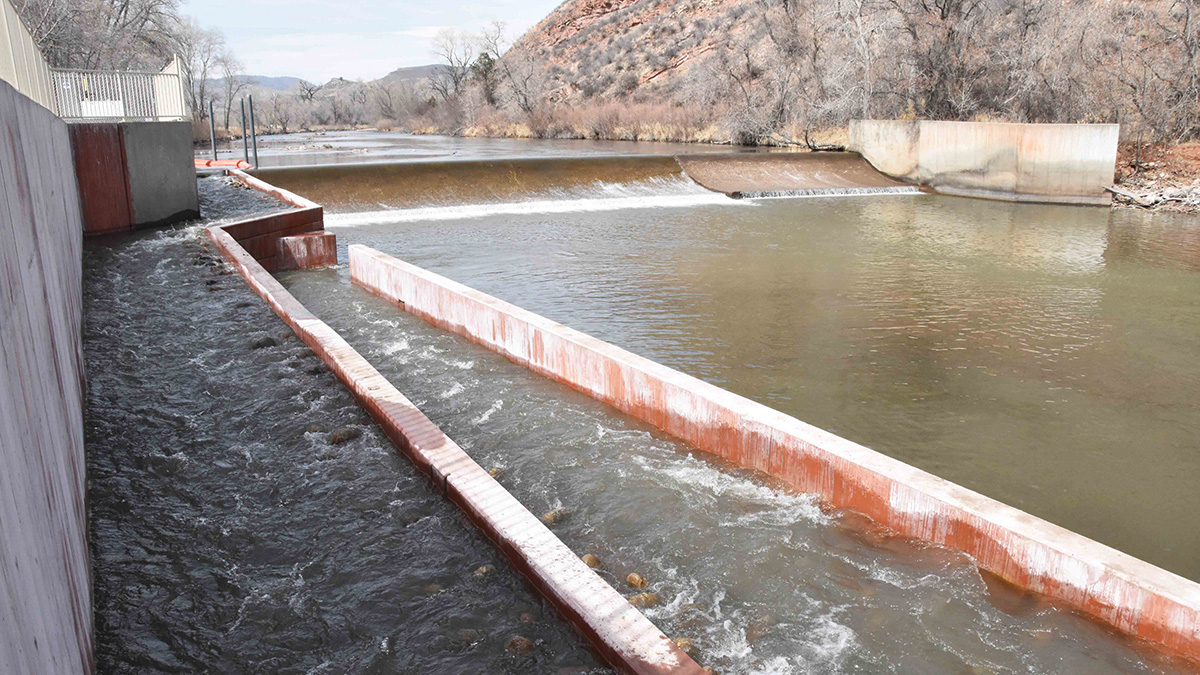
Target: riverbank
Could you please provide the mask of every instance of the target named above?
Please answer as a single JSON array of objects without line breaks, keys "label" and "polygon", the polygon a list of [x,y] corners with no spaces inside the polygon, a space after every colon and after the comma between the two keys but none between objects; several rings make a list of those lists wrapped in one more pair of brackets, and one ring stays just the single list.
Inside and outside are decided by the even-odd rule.
[{"label": "riverbank", "polygon": [[1175,145],[1125,143],[1120,146],[1118,155],[1117,184],[1114,190],[1114,208],[1136,208],[1188,213],[1200,213],[1200,143],[1193,142]]}]

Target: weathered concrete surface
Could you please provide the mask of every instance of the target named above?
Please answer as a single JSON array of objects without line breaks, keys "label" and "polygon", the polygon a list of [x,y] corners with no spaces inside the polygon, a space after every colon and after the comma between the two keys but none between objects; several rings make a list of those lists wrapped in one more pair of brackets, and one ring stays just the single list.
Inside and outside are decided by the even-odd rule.
[{"label": "weathered concrete surface", "polygon": [[1019,586],[1062,600],[1118,628],[1192,658],[1200,659],[1200,585],[1045,521],[805,423],[787,415],[361,245],[349,247],[351,280],[438,326],[471,339],[543,375],[566,384],[656,426],[698,448],[778,478],[804,492],[818,494],[837,507],[857,511],[899,533],[965,552],[981,567]]},{"label": "weathered concrete surface", "polygon": [[114,123],[71,124],[71,136],[75,157],[75,168],[85,215],[85,234],[98,234],[173,223],[199,217],[199,204],[189,124],[185,122],[144,122]]},{"label": "weathered concrete surface", "polygon": [[905,187],[905,183],[882,173],[856,153],[827,153],[797,152],[730,155],[684,155],[676,158],[688,177],[706,188],[736,197],[776,194],[798,194],[853,190],[887,190]]},{"label": "weathered concrete surface", "polygon": [[119,124],[73,124],[69,126],[75,162],[75,169],[83,210],[84,232],[90,234],[101,234],[131,229],[133,221],[125,167],[123,142]]},{"label": "weathered concrete surface", "polygon": [[190,122],[127,122],[121,124],[127,170],[133,228],[178,222],[199,217],[199,205]]},{"label": "weathered concrete surface", "polygon": [[[297,268],[288,266],[295,263],[291,248],[285,249],[280,243],[283,239],[311,233],[324,233],[323,216],[323,207],[298,195],[278,188],[238,170],[228,170],[226,174],[244,185],[271,195],[295,209],[268,216],[248,219],[225,226],[224,230],[268,272]],[[321,248],[325,256],[322,260],[325,265],[336,265],[336,245],[333,245],[331,256],[327,249]]]},{"label": "weathered concrete surface", "polygon": [[279,238],[277,242],[278,250],[278,270],[299,270],[335,266],[337,262],[336,236],[332,233],[323,231]]},{"label": "weathered concrete surface", "polygon": [[[249,232],[273,231],[272,215],[208,229],[209,237],[244,279],[323,361],[347,387],[394,443],[493,543],[510,562],[593,646],[604,659],[623,673],[651,674],[702,675],[704,670],[584,562],[433,423],[330,327],[310,313],[237,241],[231,231]],[[229,172],[241,181],[302,209],[321,208],[303,198],[236,171]]]},{"label": "weathered concrete surface", "polygon": [[861,153],[871,164],[884,173],[928,186],[941,193],[1019,201],[1109,205],[1111,196],[1103,189],[1114,181],[1119,124],[1032,124],[882,120],[853,120],[850,125],[849,148]]},{"label": "weathered concrete surface", "polygon": [[67,124],[0,80],[0,673],[92,673],[92,606],[85,503],[85,461],[83,440],[81,323],[82,317],[82,221]]}]

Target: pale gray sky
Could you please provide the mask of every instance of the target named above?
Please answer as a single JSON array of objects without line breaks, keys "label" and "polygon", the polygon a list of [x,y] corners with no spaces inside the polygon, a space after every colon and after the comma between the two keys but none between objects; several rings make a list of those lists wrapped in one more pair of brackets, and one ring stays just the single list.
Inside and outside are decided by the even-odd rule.
[{"label": "pale gray sky", "polygon": [[205,26],[220,29],[250,75],[293,76],[321,82],[336,76],[352,79],[375,79],[399,67],[422,65],[436,61],[430,52],[432,36],[445,27],[476,32],[494,20],[504,21],[514,39],[554,9],[561,0],[492,0],[488,2],[458,0],[188,0],[182,9]]}]

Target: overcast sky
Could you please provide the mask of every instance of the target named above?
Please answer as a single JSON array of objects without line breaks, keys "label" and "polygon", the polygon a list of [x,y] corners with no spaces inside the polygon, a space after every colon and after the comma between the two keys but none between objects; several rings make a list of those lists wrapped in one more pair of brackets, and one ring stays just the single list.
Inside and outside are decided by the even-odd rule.
[{"label": "overcast sky", "polygon": [[350,79],[375,79],[399,67],[423,65],[436,61],[430,52],[432,37],[445,27],[476,32],[494,20],[504,21],[514,39],[554,9],[561,0],[392,0],[189,0],[182,8],[204,26],[220,29],[250,75],[295,76],[321,83],[335,76]]}]

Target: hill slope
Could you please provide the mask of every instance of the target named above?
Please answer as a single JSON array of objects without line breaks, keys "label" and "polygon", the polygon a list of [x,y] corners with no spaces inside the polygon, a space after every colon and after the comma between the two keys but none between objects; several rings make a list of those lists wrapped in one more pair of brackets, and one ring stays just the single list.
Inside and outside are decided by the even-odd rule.
[{"label": "hill slope", "polygon": [[677,94],[689,74],[713,51],[750,32],[748,23],[738,21],[748,9],[745,0],[567,0],[515,42],[506,58],[527,58],[545,62],[557,99],[608,98],[628,95],[636,90],[643,94]]}]

